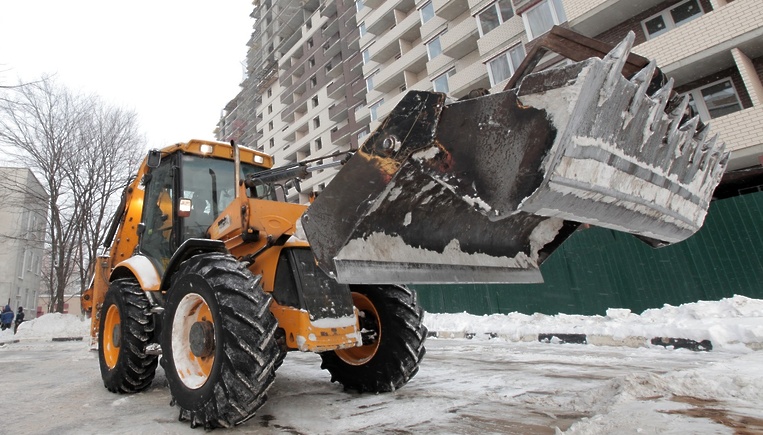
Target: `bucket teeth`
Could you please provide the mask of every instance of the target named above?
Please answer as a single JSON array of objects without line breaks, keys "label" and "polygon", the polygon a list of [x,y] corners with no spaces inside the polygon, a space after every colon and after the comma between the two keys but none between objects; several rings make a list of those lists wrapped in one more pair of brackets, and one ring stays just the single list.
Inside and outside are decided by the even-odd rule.
[{"label": "bucket teeth", "polygon": [[[568,67],[566,77],[561,72],[537,75],[523,93],[524,82],[519,88],[519,97],[526,106],[548,110],[559,133],[548,154],[544,168],[546,180],[532,195],[521,202],[520,211],[586,223],[641,235],[669,243],[681,241],[697,231],[702,224],[712,192],[717,184],[725,161],[724,143],[711,137],[710,131],[700,124],[699,117],[688,117],[689,98],[675,96],[673,79],[661,80],[657,90],[656,65],[653,60],[627,80],[621,71],[632,42],[630,36],[602,59],[590,59]],[[563,105],[557,103],[569,95],[580,97]]]},{"label": "bucket teeth", "polygon": [[[602,89],[608,91],[615,88],[615,83],[622,78],[622,71],[629,55],[635,39],[635,35],[633,31],[629,31],[625,38],[603,58],[604,63],[610,65],[606,81]],[[652,79],[650,77],[647,82]]]},{"label": "bucket teeth", "polygon": [[670,98],[674,82],[674,81],[671,77],[666,84],[655,92],[651,97],[657,104],[652,110],[650,115],[651,121],[650,130],[653,132],[657,132],[659,125],[663,121],[664,111]]},{"label": "bucket teeth", "polygon": [[647,95],[647,90],[655,73],[656,67],[656,63],[652,60],[650,63],[631,78],[631,82],[637,85],[638,87],[635,93],[629,109],[629,115],[634,116],[642,109],[643,102]]},{"label": "bucket teeth", "polygon": [[689,102],[689,95],[684,95],[681,100],[677,107],[671,112],[670,117],[670,126],[668,132],[668,142],[674,141],[680,127],[687,109]]}]

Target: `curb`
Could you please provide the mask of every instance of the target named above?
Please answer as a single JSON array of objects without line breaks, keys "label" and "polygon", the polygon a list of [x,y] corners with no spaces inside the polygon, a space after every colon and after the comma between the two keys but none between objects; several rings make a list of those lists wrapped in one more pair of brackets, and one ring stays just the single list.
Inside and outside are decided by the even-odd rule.
[{"label": "curb", "polygon": [[[544,333],[523,335],[518,339],[513,335],[489,332],[480,334],[467,332],[429,331],[427,337],[431,338],[452,339],[472,339],[481,334],[489,339],[501,339],[513,342],[536,342],[559,344],[587,344],[599,346],[611,346],[636,348],[643,347],[661,346],[667,349],[686,349],[694,351],[711,351],[713,347],[711,340],[703,340],[699,342],[691,339],[666,337],[655,337],[649,340],[647,337],[633,336],[621,338],[616,338],[612,336],[591,334],[561,333]],[[747,347],[753,350],[763,350],[763,343],[744,343]]]}]

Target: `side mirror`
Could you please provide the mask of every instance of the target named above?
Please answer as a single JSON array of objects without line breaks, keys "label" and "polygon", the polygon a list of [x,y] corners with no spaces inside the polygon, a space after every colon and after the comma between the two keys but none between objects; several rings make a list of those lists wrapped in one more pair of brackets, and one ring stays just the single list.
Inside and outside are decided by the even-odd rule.
[{"label": "side mirror", "polygon": [[148,152],[147,159],[147,166],[152,169],[156,168],[160,165],[161,161],[161,153],[159,150],[153,149]]}]

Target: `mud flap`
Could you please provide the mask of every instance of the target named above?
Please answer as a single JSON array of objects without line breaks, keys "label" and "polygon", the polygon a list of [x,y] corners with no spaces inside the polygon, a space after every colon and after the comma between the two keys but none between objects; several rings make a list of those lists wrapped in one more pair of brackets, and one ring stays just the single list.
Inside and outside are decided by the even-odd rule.
[{"label": "mud flap", "polygon": [[309,208],[301,221],[320,267],[344,283],[542,282],[538,266],[581,222],[607,227],[668,243],[684,240],[701,226],[712,192],[724,171],[726,159],[721,142],[708,138],[708,128],[696,133],[697,119],[683,120],[686,101],[666,113],[671,83],[651,96],[645,94],[654,67],[653,63],[630,81],[623,77],[620,69],[633,41],[630,37],[603,59],[590,59],[558,69],[527,75],[518,89],[447,104],[443,94],[413,91],[408,93]]}]

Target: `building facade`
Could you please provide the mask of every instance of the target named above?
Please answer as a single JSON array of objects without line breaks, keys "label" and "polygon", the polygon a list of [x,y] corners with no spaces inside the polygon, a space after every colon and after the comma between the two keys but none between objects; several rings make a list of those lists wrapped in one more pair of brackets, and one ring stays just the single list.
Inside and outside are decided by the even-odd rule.
[{"label": "building facade", "polygon": [[[254,1],[255,27],[248,44],[247,77],[242,84],[242,91],[226,106],[216,131],[217,140],[232,140],[274,155],[277,166],[330,155],[335,152],[357,148],[357,133],[369,126],[356,121],[354,107],[363,105],[365,90],[362,78],[362,62],[359,50],[358,31],[355,20],[355,3],[350,1],[320,1],[277,0],[273,1]],[[306,203],[311,192],[322,190],[335,171],[330,169],[313,173],[301,183],[301,193],[293,189],[289,193],[289,201]]]},{"label": "building facade", "polygon": [[[759,166],[763,152],[763,6],[760,0],[469,0],[376,0],[305,2],[275,0],[271,2],[255,2],[256,29],[250,42],[249,75],[239,95],[228,105],[218,128],[218,138],[228,140],[238,133],[232,126],[247,126],[244,143],[275,155],[279,165],[355,147],[396,105],[408,90],[434,90],[458,99],[477,87],[494,91],[501,91],[536,39],[557,24],[612,44],[619,42],[630,30],[636,34],[634,52],[657,62],[661,69],[675,80],[675,91],[691,96],[691,102],[704,122],[709,122],[731,152],[729,170]],[[290,198],[305,203],[308,193],[321,190],[334,172],[327,171],[304,182],[302,194]],[[291,7],[289,20],[281,8]]]},{"label": "building facade", "polygon": [[3,181],[0,185],[0,196],[2,203],[0,210],[0,305],[10,304],[16,313],[18,306],[25,307],[27,319],[34,317],[42,279],[42,265],[46,227],[47,205],[47,195],[43,187],[28,168],[0,168],[0,177]]}]

